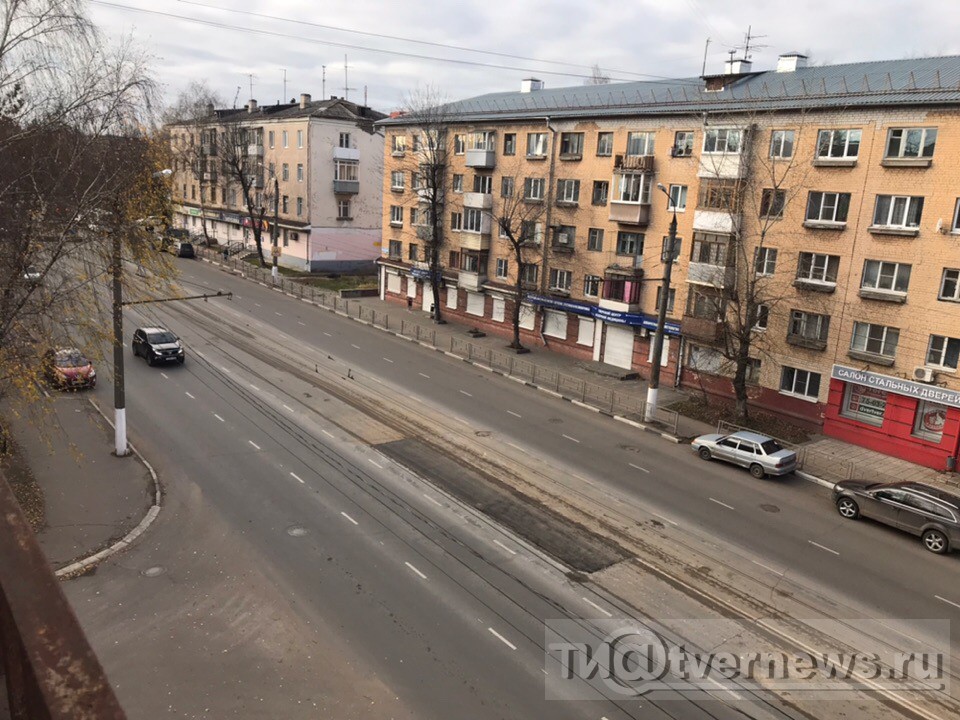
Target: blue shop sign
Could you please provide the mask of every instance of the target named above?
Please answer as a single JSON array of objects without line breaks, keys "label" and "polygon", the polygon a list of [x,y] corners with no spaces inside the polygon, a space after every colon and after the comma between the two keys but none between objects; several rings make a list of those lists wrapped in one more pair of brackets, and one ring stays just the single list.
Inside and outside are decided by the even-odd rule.
[{"label": "blue shop sign", "polygon": [[412,268],[410,271],[410,276],[418,280],[425,281],[430,281],[432,276],[430,269],[426,268]]},{"label": "blue shop sign", "polygon": [[[657,325],[657,318],[640,313],[622,312],[599,307],[590,304],[532,294],[527,296],[527,301],[541,306],[591,317],[606,323],[643,327],[649,330],[655,330]],[[664,329],[667,335],[680,336],[680,325],[675,322],[666,322]]]}]

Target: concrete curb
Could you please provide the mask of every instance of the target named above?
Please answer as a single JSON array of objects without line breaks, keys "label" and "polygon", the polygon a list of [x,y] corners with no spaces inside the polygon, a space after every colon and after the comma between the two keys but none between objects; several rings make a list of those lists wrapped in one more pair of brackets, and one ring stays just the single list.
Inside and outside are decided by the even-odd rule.
[{"label": "concrete curb", "polygon": [[833,489],[836,483],[832,482],[811,474],[798,470],[793,473],[802,479],[812,482],[826,488]]},{"label": "concrete curb", "polygon": [[[133,453],[147,469],[151,476],[154,487],[154,503],[149,509],[138,525],[117,542],[98,552],[55,571],[55,575],[59,578],[84,571],[96,565],[105,559],[125,549],[131,545],[146,531],[159,515],[161,508],[162,490],[157,473],[152,466],[135,447],[131,442],[129,446]],[[93,399],[89,399],[90,403],[112,428],[114,424]]]}]

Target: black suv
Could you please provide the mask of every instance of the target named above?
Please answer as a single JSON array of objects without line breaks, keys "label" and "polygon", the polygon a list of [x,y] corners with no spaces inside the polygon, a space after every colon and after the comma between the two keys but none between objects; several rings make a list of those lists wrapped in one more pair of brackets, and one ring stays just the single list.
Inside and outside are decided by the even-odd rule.
[{"label": "black suv", "polygon": [[927,549],[936,553],[946,553],[960,545],[960,496],[935,487],[913,482],[877,483],[851,480],[837,483],[833,491],[834,501],[839,512],[844,518],[853,519],[863,516],[919,536]]},{"label": "black suv", "polygon": [[132,348],[135,356],[143,356],[151,366],[159,362],[176,362],[183,364],[185,360],[185,353],[182,343],[176,335],[162,327],[146,327],[137,329],[133,334]]}]

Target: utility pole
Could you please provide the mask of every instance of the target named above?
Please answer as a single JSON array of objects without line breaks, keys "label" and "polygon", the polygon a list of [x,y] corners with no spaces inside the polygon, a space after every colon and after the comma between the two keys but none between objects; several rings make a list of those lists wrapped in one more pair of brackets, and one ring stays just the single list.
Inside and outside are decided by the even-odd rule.
[{"label": "utility pole", "polygon": [[326,70],[326,66],[322,64],[322,85],[321,100],[327,100],[325,87],[326,85],[326,76],[325,72]]},{"label": "utility pole", "polygon": [[281,103],[287,103],[287,68],[281,68],[283,75],[283,94],[281,98]]},{"label": "utility pole", "polygon": [[278,222],[279,220],[279,185],[277,176],[274,173],[274,220],[272,228],[272,277],[275,283],[279,276],[278,262],[279,254],[278,238],[279,232]]},{"label": "utility pole", "polygon": [[[646,422],[654,421],[657,408],[662,351],[667,308],[669,304],[669,296],[676,241],[677,225],[676,208],[674,208],[665,250],[662,256],[662,260],[665,264],[664,276],[662,282],[660,300],[652,356],[652,363],[646,399],[644,418]],[[662,184],[658,183],[656,187],[668,197],[668,202],[672,202],[669,193]]]},{"label": "utility pole", "polygon": [[129,452],[127,441],[125,405],[123,328],[122,273],[122,237],[120,232],[113,232],[111,263],[113,305],[112,310],[113,320],[114,392],[115,415],[114,419],[115,439],[115,454],[119,457],[126,456]]}]

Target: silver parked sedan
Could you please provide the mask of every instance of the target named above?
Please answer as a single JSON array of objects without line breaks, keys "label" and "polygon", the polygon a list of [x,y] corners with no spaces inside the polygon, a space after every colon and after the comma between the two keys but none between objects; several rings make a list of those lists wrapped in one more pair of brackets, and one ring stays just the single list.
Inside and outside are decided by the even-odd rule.
[{"label": "silver parked sedan", "polygon": [[781,446],[776,440],[760,434],[746,431],[740,431],[729,435],[717,434],[709,434],[698,437],[691,442],[692,447],[702,459],[707,460],[715,458],[748,468],[755,478],[761,479],[767,475],[779,476],[791,473],[796,469],[797,463],[796,453]]}]

